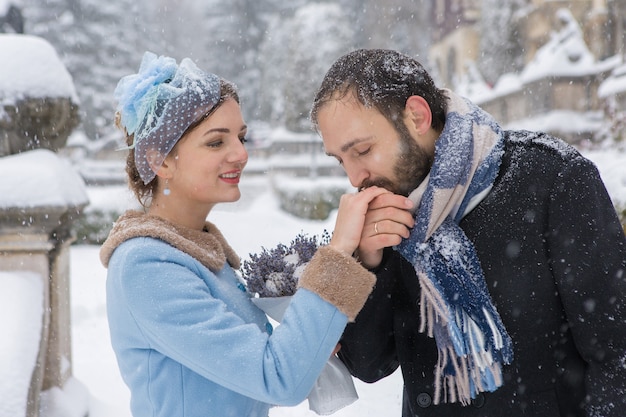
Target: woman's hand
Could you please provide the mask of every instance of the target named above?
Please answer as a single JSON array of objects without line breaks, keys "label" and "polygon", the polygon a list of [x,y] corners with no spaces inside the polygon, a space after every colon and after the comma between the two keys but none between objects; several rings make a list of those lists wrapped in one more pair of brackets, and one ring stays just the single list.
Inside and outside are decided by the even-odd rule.
[{"label": "woman's hand", "polygon": [[341,197],[334,231],[329,246],[346,254],[351,256],[359,245],[362,236],[364,231],[364,226],[369,205],[375,198],[384,194],[393,194],[383,188],[373,186],[365,189],[357,193],[349,194],[345,194]]}]

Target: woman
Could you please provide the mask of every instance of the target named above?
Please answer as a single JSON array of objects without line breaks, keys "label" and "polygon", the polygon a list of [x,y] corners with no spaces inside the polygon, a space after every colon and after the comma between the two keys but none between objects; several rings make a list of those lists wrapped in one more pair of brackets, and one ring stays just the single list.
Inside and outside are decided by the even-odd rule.
[{"label": "woman", "polygon": [[248,157],[244,145],[246,129],[233,85],[199,69],[187,58],[178,65],[174,59],[146,53],[138,73],[123,78],[114,92],[118,101],[117,124],[125,131],[130,151],[127,162],[129,184],[146,210],[125,212],[118,220],[101,250],[101,260],[108,269],[107,304],[111,338],[123,379],[131,391],[131,407],[133,416],[267,416],[271,405],[295,405],[304,400],[336,346],[347,322],[355,318],[375,284],[375,277],[350,257],[358,244],[368,203],[385,190],[373,188],[341,199],[335,231],[329,245],[319,249],[305,271],[280,326],[273,330],[264,313],[252,303],[234,272],[241,262],[214,224],[205,221],[214,204],[239,200],[238,182]]}]

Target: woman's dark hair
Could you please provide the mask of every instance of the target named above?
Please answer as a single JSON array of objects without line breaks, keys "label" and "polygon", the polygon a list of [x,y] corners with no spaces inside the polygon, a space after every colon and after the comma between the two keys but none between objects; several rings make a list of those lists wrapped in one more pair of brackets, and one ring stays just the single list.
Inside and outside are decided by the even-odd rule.
[{"label": "woman's dark hair", "polygon": [[447,106],[445,92],[435,86],[434,81],[420,63],[411,57],[392,50],[376,49],[360,49],[347,54],[338,59],[327,72],[315,97],[310,116],[313,126],[318,129],[318,111],[329,101],[351,94],[364,106],[377,109],[384,116],[398,129],[403,119],[403,114],[407,99],[414,95],[423,97],[430,107],[433,115],[431,127],[440,132],[444,129]]},{"label": "woman's dark hair", "polygon": [[[128,183],[129,187],[133,192],[141,205],[146,208],[150,205],[151,199],[158,185],[158,176],[145,185],[142,180],[135,164],[135,152],[131,147],[126,159],[126,172],[128,176]],[[181,136],[181,138],[196,127],[216,110],[228,99],[233,99],[239,104],[239,97],[235,85],[221,78],[220,83],[220,96],[219,100],[211,109],[211,110],[195,121],[189,126]],[[134,143],[134,135],[127,135],[120,123],[120,114],[116,112],[115,119],[115,125],[119,128],[126,134],[126,142],[129,147]]]}]

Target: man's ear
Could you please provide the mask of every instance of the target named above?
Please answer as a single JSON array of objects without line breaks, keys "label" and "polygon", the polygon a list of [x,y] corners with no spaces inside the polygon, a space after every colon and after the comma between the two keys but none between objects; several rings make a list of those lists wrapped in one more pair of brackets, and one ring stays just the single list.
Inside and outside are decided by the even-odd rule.
[{"label": "man's ear", "polygon": [[409,128],[413,128],[418,135],[422,135],[430,129],[432,122],[432,112],[426,100],[422,96],[413,95],[407,99],[405,107],[405,120]]}]

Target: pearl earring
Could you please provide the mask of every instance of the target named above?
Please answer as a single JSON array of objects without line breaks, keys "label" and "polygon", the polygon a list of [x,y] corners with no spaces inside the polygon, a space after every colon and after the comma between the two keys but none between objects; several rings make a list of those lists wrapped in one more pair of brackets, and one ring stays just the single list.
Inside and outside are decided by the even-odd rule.
[{"label": "pearl earring", "polygon": [[163,194],[166,196],[170,195],[171,191],[169,188],[168,183],[169,180],[167,179],[165,179],[165,186],[163,190]]}]

